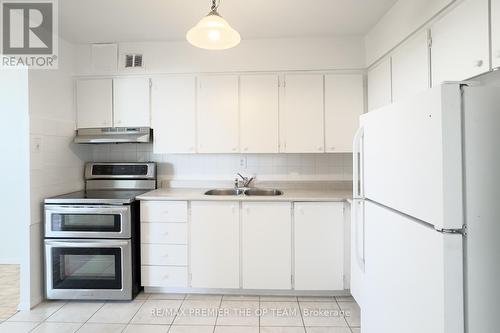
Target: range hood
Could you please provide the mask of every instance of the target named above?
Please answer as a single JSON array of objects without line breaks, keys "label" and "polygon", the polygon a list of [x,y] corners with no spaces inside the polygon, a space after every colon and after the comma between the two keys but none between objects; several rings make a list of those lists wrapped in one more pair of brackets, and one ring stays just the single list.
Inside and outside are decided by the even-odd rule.
[{"label": "range hood", "polygon": [[144,128],[100,128],[78,129],[73,142],[80,144],[95,144],[118,143],[147,143],[152,141],[152,130],[149,128],[142,127]]}]

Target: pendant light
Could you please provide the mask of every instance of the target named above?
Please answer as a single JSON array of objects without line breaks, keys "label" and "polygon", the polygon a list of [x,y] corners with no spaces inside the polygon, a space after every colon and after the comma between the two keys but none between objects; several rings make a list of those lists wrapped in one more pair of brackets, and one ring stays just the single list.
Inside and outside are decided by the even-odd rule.
[{"label": "pendant light", "polygon": [[211,10],[208,15],[203,18],[191,29],[187,33],[186,37],[189,43],[199,48],[211,50],[220,50],[232,48],[239,44],[241,40],[240,34],[235,30],[221,17],[217,11],[220,4],[220,0],[212,0],[212,5]]}]

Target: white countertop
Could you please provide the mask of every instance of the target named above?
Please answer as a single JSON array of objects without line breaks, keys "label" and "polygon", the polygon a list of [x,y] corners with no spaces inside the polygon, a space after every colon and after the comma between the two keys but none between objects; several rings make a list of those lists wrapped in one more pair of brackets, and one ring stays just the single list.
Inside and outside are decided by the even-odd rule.
[{"label": "white countertop", "polygon": [[279,196],[247,196],[243,195],[233,196],[211,196],[203,194],[210,189],[196,188],[162,188],[160,189],[145,193],[137,197],[138,200],[163,201],[295,201],[293,202],[301,201],[322,202],[345,201],[352,198],[352,191],[346,190],[333,190],[311,189],[282,189],[283,194]]}]

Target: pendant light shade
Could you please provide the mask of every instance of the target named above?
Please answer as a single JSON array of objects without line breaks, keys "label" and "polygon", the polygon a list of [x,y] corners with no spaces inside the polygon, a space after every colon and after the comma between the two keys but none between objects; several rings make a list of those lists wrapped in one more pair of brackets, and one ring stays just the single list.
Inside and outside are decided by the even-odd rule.
[{"label": "pendant light shade", "polygon": [[210,50],[220,50],[232,48],[240,43],[241,39],[240,34],[235,30],[218,14],[216,4],[213,0],[212,11],[206,16],[200,20],[198,24],[188,31],[187,36],[186,35],[188,42],[197,47]]}]

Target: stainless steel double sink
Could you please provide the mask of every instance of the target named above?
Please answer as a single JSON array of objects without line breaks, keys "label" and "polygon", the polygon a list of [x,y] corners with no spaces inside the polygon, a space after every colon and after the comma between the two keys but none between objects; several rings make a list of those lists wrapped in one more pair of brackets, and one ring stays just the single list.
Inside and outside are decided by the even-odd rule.
[{"label": "stainless steel double sink", "polygon": [[233,188],[231,189],[215,189],[205,192],[205,195],[220,196],[236,196],[240,195],[253,196],[278,196],[283,194],[283,192],[277,189],[269,189],[251,188],[245,189]]}]

